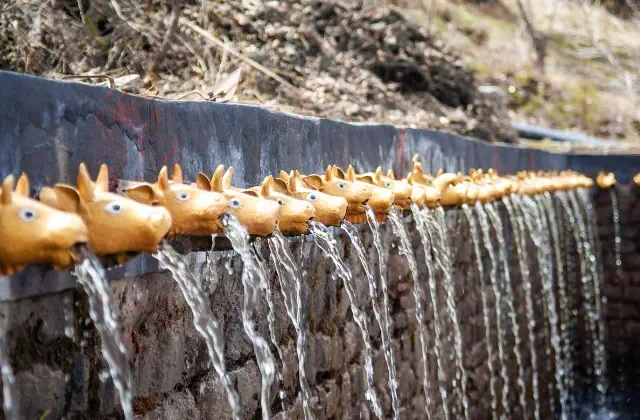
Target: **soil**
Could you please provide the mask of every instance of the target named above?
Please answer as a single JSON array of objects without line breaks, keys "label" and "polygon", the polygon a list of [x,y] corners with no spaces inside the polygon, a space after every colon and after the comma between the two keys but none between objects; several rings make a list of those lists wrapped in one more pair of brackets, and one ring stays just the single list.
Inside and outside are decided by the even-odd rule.
[{"label": "soil", "polygon": [[66,74],[107,74],[114,77],[137,73],[144,81],[140,93],[176,98],[197,90],[206,99],[214,83],[240,67],[244,70],[234,100],[304,114],[352,121],[389,123],[451,131],[491,141],[513,142],[517,139],[506,111],[498,101],[478,91],[474,72],[464,65],[458,54],[426,29],[413,24],[398,10],[384,7],[366,8],[356,1],[337,2],[318,0],[256,2],[248,0],[173,1],[180,6],[179,16],[206,30],[244,55],[273,71],[296,88],[292,89],[211,44],[180,22],[173,36],[162,44],[172,20],[172,2],[152,0],[83,0],[79,9],[77,0],[55,0],[47,3],[14,0],[0,7],[0,68],[57,78]]}]

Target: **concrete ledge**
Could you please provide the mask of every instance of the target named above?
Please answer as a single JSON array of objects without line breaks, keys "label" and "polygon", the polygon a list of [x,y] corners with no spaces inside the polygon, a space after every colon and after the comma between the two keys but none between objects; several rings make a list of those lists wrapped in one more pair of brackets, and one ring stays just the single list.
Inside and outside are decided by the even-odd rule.
[{"label": "concrete ledge", "polygon": [[[470,167],[493,167],[503,172],[512,172],[522,169],[558,169],[571,168],[593,175],[599,170],[615,171],[620,182],[625,183],[640,169],[640,155],[601,156],[553,153],[503,144],[492,144],[448,133],[427,130],[399,128],[387,125],[359,125],[324,119],[311,118],[271,111],[254,106],[185,101],[168,101],[130,95],[107,89],[78,83],[57,81],[0,71],[0,178],[25,171],[30,175],[34,195],[44,186],[59,182],[74,183],[79,163],[84,161],[94,175],[102,161],[109,164],[111,179],[154,180],[161,166],[181,162],[186,178],[193,180],[199,170],[210,174],[219,163],[235,167],[235,183],[239,186],[256,185],[267,175],[295,168],[305,173],[320,173],[326,165],[333,163],[345,166],[351,163],[362,169],[391,166],[401,177],[409,170],[413,153],[422,155],[425,170],[436,171],[441,167],[448,171],[465,170]],[[0,301],[62,290],[76,283],[69,274],[44,273],[38,268],[33,268],[0,284]],[[142,256],[109,274],[116,278],[157,270],[156,261],[147,256]]]}]

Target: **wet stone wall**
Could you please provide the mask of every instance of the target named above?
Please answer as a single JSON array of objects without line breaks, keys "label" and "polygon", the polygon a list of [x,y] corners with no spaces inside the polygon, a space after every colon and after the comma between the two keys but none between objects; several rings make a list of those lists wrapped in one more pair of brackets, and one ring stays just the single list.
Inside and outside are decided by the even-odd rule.
[{"label": "wet stone wall", "polygon": [[[632,183],[627,185],[619,185],[612,191],[599,191],[594,198],[594,203],[600,237],[604,275],[603,292],[607,299],[605,318],[608,332],[606,345],[609,357],[609,375],[612,388],[619,392],[633,392],[640,384],[640,314],[640,188]],[[617,234],[614,219],[614,201],[617,205],[619,217],[619,230]],[[620,238],[619,246],[616,250],[616,236]]]},{"label": "wet stone wall", "polygon": [[[70,290],[1,304],[0,309],[17,383],[18,406],[24,418],[120,418],[118,399],[99,349],[99,337],[88,316],[87,300],[81,289]],[[209,362],[205,344],[192,325],[193,315],[169,272],[160,271],[110,282],[133,372],[135,413],[140,419],[191,419],[230,418],[230,411],[223,388]],[[363,371],[363,341],[349,309],[349,300],[341,281],[335,277],[332,265],[309,236],[288,240],[293,254],[297,259],[307,288],[304,305],[308,319],[309,337],[307,374],[316,399],[316,414],[319,419],[375,418],[364,396],[366,383]],[[489,280],[491,262],[483,241],[481,245],[485,276],[481,281],[468,224],[461,209],[447,212],[449,237],[452,253],[454,295],[462,339],[464,367],[467,372],[471,419],[487,419],[491,412],[490,381],[480,287],[486,288],[490,314],[495,312],[495,300]],[[224,324],[226,367],[232,373],[247,419],[260,417],[260,376],[250,342],[243,330],[240,311],[242,306],[241,259],[231,251],[190,253],[191,268],[209,295],[214,315]],[[408,265],[388,224],[381,224],[393,323],[392,330],[403,419],[426,419],[422,359],[415,317],[413,286]],[[430,409],[435,418],[443,417],[434,352],[434,308],[440,315],[444,340],[441,364],[444,372],[443,380],[454,419],[462,416],[455,383],[454,328],[447,315],[442,273],[437,271],[437,309],[430,304],[423,247],[411,216],[405,216],[425,295]],[[302,418],[295,346],[295,332],[287,317],[273,264],[269,263],[271,286],[275,300],[276,336],[283,351],[283,361],[276,356],[279,371],[284,373],[281,395],[274,384],[272,411],[275,418]],[[374,378],[386,418],[391,418],[391,400],[388,388],[387,369],[381,348],[380,331],[371,310],[366,277],[345,233],[335,230],[342,253],[356,280],[360,302],[366,309],[374,345]],[[507,228],[508,259],[515,293],[517,316],[524,347],[529,349],[522,282],[510,233]],[[521,418],[516,387],[518,368],[512,352],[514,335],[505,333],[506,358],[510,389],[507,398],[514,418]],[[540,349],[539,360],[540,399],[543,418],[551,418],[548,381],[553,377],[553,365]],[[357,226],[368,253],[369,265],[378,278],[377,256],[368,226]],[[494,368],[499,372],[495,315],[490,315]],[[541,287],[538,279],[531,284],[537,301],[536,318],[541,319]],[[258,319],[261,334],[268,340],[265,304]],[[526,384],[531,384],[530,353],[523,352]],[[534,249],[529,250],[531,278],[536,279],[538,269]],[[549,340],[540,321],[535,332],[538,344]],[[530,411],[533,406],[532,387],[528,385],[526,397]],[[499,377],[494,384],[499,402],[503,383]],[[263,243],[262,255],[268,259],[268,247]],[[501,206],[502,221],[508,221]]]}]

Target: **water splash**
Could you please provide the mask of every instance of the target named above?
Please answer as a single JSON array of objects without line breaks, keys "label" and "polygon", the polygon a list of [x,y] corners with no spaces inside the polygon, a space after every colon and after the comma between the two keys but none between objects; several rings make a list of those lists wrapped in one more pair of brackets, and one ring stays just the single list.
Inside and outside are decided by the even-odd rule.
[{"label": "water splash", "polygon": [[383,414],[381,405],[376,395],[372,359],[373,351],[368,328],[368,324],[366,316],[359,304],[357,295],[356,284],[353,278],[350,270],[343,261],[340,255],[338,245],[335,239],[325,225],[311,220],[309,223],[310,230],[318,247],[331,259],[335,267],[337,274],[342,280],[346,291],[350,300],[350,306],[354,320],[360,329],[365,346],[365,358],[364,365],[367,381],[367,390],[365,394],[366,399],[371,402],[375,415],[382,420]]},{"label": "water splash", "polygon": [[241,418],[241,408],[239,396],[229,375],[226,371],[224,361],[224,344],[222,327],[213,316],[207,296],[193,275],[184,256],[176,251],[164,240],[158,247],[158,252],[153,256],[159,261],[161,268],[169,270],[172,274],[173,279],[177,282],[194,316],[194,326],[198,332],[204,339],[207,346],[208,353],[214,368],[219,377],[226,392],[228,401],[232,411],[233,418],[237,420]]},{"label": "water splash", "polygon": [[[436,358],[439,391],[442,403],[445,420],[450,419],[450,412],[448,402],[448,395],[446,381],[446,376],[442,365],[443,361],[444,346],[442,336],[442,327],[437,299],[437,292],[435,272],[435,268],[433,263],[432,246],[434,239],[434,235],[432,230],[433,222],[430,212],[426,209],[422,213],[413,202],[411,208],[416,225],[421,237],[428,273],[429,296],[431,301],[434,318],[435,342],[434,350]],[[428,243],[430,239],[432,243]]]},{"label": "water splash", "polygon": [[543,201],[541,200],[548,219],[548,225],[551,229],[552,236],[556,270],[556,280],[559,300],[560,318],[560,340],[562,349],[560,360],[556,359],[556,364],[560,364],[560,371],[561,377],[556,379],[556,383],[563,387],[558,389],[561,408],[561,419],[564,420],[568,417],[569,407],[568,383],[567,376],[571,375],[573,362],[570,356],[570,335],[574,332],[568,328],[568,312],[570,308],[567,295],[567,288],[564,273],[564,260],[560,244],[559,232],[557,223],[556,214],[553,202],[553,198],[549,192],[545,192]]},{"label": "water splash", "polygon": [[463,349],[462,336],[458,319],[455,298],[455,291],[452,278],[453,271],[451,249],[449,245],[445,212],[442,207],[437,207],[435,211],[436,228],[438,240],[434,242],[435,260],[443,272],[447,311],[453,327],[455,356],[456,362],[456,382],[460,383],[460,387],[456,387],[460,401],[462,402],[465,420],[469,420],[470,416],[469,409],[469,403],[467,391],[468,381],[468,376],[463,361]]},{"label": "water splash", "polygon": [[[382,344],[384,355],[388,370],[389,380],[389,387],[392,398],[393,419],[399,419],[400,411],[399,401],[397,393],[397,385],[395,359],[394,353],[387,322],[389,318],[388,310],[388,306],[385,306],[381,309],[379,302],[379,292],[376,281],[369,267],[364,247],[359,237],[357,230],[352,224],[345,220],[341,223],[341,227],[348,235],[361,263],[367,277],[369,286],[369,292],[375,318],[381,331]],[[386,309],[386,313],[382,312]]]},{"label": "water splash", "polygon": [[[516,359],[518,370],[517,384],[519,389],[518,396],[519,403],[522,413],[526,413],[526,385],[524,379],[524,366],[521,351],[522,341],[514,303],[514,295],[511,281],[503,224],[499,214],[493,203],[489,203],[486,207],[491,222],[496,232],[496,236],[498,241],[499,258],[503,267],[503,280],[502,285],[504,290],[502,296],[508,308],[508,314],[511,325],[511,331],[514,337],[514,341],[513,352]],[[502,404],[505,409],[509,406],[508,398],[509,390],[509,381],[504,379],[502,395]],[[502,367],[501,376],[505,379],[508,375],[507,366],[503,362]],[[502,202],[506,202],[511,206],[508,197],[504,197]]]},{"label": "water splash", "polygon": [[125,419],[130,420],[134,418],[132,406],[132,379],[126,349],[122,341],[116,317],[116,312],[111,300],[111,293],[104,269],[96,256],[86,248],[81,251],[83,258],[83,262],[76,265],[74,274],[78,279],[89,299],[89,314],[99,334],[101,343],[101,351],[109,367],[109,371],[115,387],[118,391]]},{"label": "water splash", "polygon": [[415,311],[420,340],[423,364],[423,390],[425,394],[425,408],[428,419],[432,418],[430,409],[431,401],[429,393],[428,353],[427,344],[427,333],[424,321],[424,313],[422,291],[420,283],[417,265],[406,227],[397,208],[394,205],[388,216],[395,234],[400,239],[400,254],[404,255],[408,262],[412,278],[415,303]]},{"label": "water splash", "polygon": [[270,394],[272,384],[275,376],[275,362],[267,341],[258,333],[254,319],[259,309],[267,281],[265,272],[256,260],[256,256],[249,244],[249,236],[246,230],[232,214],[223,214],[222,219],[225,235],[230,241],[234,249],[240,256],[243,262],[242,280],[244,288],[244,297],[242,315],[244,330],[252,343],[261,375],[261,400],[262,418],[266,420],[270,419],[270,405],[271,401]]},{"label": "water splash", "polygon": [[[16,380],[9,357],[7,352],[4,328],[0,328],[0,372],[2,380],[3,407],[6,420],[19,420],[20,417],[15,398],[17,394],[15,387]],[[0,280],[4,280],[2,276],[0,276]]]},{"label": "water splash", "polygon": [[[532,290],[529,272],[527,246],[525,234],[524,217],[520,196],[512,193],[511,200],[513,207],[509,204],[507,207],[514,233],[521,274],[522,283],[524,291],[527,321],[527,326],[531,359],[531,366],[532,386],[534,401],[534,415],[536,420],[540,420],[540,405],[538,371],[535,331],[536,325],[536,320],[534,316]],[[505,204],[509,202],[505,200]],[[520,211],[517,211],[519,207]]]},{"label": "water splash", "polygon": [[[496,375],[495,368],[493,364],[493,344],[491,338],[491,327],[492,323],[489,319],[489,313],[487,291],[484,282],[484,268],[482,262],[482,253],[480,249],[480,237],[478,233],[478,227],[471,208],[467,204],[463,204],[462,209],[469,223],[474,250],[476,254],[476,260],[478,268],[478,276],[480,280],[480,294],[482,302],[482,314],[484,318],[484,328],[487,339],[487,365],[489,368],[489,390],[491,394],[491,410],[494,419],[498,419],[498,402],[496,390]],[[484,214],[484,219],[480,218],[482,225],[483,233],[486,225],[486,235],[484,235],[485,246],[487,249],[491,248],[490,254],[491,258],[491,274],[494,278],[490,281],[493,285],[495,282],[495,253],[491,245],[491,240],[486,218],[486,214]],[[476,207],[476,211],[479,215],[485,211],[479,201]],[[500,300],[496,294],[496,309],[500,308]],[[500,335],[500,329],[498,326],[498,335]]]},{"label": "water splash", "polygon": [[303,309],[303,287],[301,275],[285,239],[277,228],[274,233],[269,237],[268,242],[280,284],[280,288],[283,295],[286,310],[296,332],[296,350],[298,361],[298,374],[302,398],[303,413],[306,420],[316,419],[311,406],[313,396],[306,375],[307,341],[306,313]]}]

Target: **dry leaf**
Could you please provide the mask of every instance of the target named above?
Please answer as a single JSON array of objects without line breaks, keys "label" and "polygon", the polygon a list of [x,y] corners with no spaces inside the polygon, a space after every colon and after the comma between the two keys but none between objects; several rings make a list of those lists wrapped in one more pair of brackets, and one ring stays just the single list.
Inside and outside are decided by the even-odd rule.
[{"label": "dry leaf", "polygon": [[235,92],[240,81],[242,71],[240,67],[230,74],[219,81],[213,86],[209,93],[210,97],[217,102],[228,102],[232,100],[235,94]]}]

